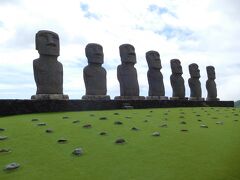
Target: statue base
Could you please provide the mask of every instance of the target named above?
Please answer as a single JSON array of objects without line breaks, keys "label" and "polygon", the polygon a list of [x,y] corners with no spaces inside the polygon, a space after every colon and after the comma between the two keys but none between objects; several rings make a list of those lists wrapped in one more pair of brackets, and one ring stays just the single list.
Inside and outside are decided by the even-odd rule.
[{"label": "statue base", "polygon": [[205,99],[201,97],[189,97],[189,100],[192,101],[204,101]]},{"label": "statue base", "polygon": [[33,100],[69,100],[69,96],[68,95],[60,94],[35,94],[37,95],[32,95],[31,98]]},{"label": "statue base", "polygon": [[218,98],[206,98],[206,101],[220,101],[220,99]]},{"label": "statue base", "polygon": [[145,97],[143,96],[117,96],[113,99],[116,100],[145,100]]},{"label": "statue base", "polygon": [[108,95],[84,95],[83,97],[82,95],[82,100],[110,100],[110,96]]},{"label": "statue base", "polygon": [[166,96],[148,96],[147,95],[146,100],[168,100],[168,97]]},{"label": "statue base", "polygon": [[186,97],[170,97],[170,100],[188,100],[188,98]]}]

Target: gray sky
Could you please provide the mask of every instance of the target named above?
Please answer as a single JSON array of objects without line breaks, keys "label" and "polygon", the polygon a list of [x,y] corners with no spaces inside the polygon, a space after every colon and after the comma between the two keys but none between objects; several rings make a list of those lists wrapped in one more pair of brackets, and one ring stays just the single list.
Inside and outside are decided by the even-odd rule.
[{"label": "gray sky", "polygon": [[126,43],[132,44],[135,48],[137,56],[137,63],[138,79],[140,86],[140,95],[147,96],[148,89],[147,74],[147,65],[145,57],[145,53],[150,50],[159,51],[162,62],[166,96],[171,96],[172,92],[169,78],[171,73],[170,60],[174,58],[180,59],[183,69],[186,91],[186,96],[189,96],[189,89],[187,81],[189,77],[188,67],[189,63],[197,63],[200,67],[203,96],[206,97],[205,83],[207,78],[205,66],[211,65],[215,66],[217,78],[218,97],[223,100],[238,100],[240,96],[240,87],[239,83],[240,77],[240,20],[239,13],[240,1],[235,0],[123,0],[42,0],[0,0],[0,99],[28,99],[37,92],[33,76],[32,61],[39,57],[35,47],[35,35],[38,30],[52,30],[60,35],[60,55],[58,59],[64,66],[64,93],[69,95],[71,99],[79,99],[86,93],[82,75],[84,66],[86,66],[85,47],[88,43],[98,43],[103,46],[104,54],[104,66],[107,71],[107,82],[108,94],[112,97],[119,95],[119,85],[116,74],[116,67],[120,64],[119,45]]}]

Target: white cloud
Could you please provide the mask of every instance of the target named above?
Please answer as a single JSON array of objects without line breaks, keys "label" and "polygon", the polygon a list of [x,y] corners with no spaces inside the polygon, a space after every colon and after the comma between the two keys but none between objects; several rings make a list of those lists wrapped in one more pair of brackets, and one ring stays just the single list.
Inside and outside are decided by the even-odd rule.
[{"label": "white cloud", "polygon": [[[87,62],[84,49],[87,43],[94,42],[103,45],[105,66],[107,70],[108,94],[112,97],[119,95],[119,85],[116,74],[116,67],[120,64],[119,45],[126,43],[130,43],[135,46],[137,57],[137,68],[140,87],[140,94],[146,96],[148,91],[148,86],[146,74],[147,70],[147,64],[145,58],[145,53],[150,50],[158,50],[161,56],[166,95],[171,97],[172,91],[169,80],[171,72],[170,65],[170,59],[179,58],[182,62],[187,96],[189,96],[189,90],[187,82],[189,77],[188,65],[194,62],[200,65],[203,96],[206,96],[205,82],[207,77],[205,67],[210,64],[216,67],[218,93],[220,99],[229,100],[239,100],[240,90],[238,82],[240,66],[238,62],[240,45],[239,39],[240,26],[238,9],[239,5],[239,0],[226,1],[222,0],[198,0],[194,1],[184,0],[166,0],[162,1],[156,0],[118,0],[114,1],[104,0],[73,0],[69,1],[47,0],[18,0],[14,1],[4,1],[0,7],[0,61],[1,65],[0,98],[28,98],[35,93],[35,87],[32,69],[32,60],[38,57],[34,42],[35,34],[38,30],[47,29],[57,32],[60,36],[61,50],[59,61],[64,65],[64,92],[72,98],[80,98],[85,92],[82,71]],[[156,11],[149,11],[150,6],[156,7]],[[24,86],[18,85],[25,79]],[[81,9],[81,4],[87,7]]]}]

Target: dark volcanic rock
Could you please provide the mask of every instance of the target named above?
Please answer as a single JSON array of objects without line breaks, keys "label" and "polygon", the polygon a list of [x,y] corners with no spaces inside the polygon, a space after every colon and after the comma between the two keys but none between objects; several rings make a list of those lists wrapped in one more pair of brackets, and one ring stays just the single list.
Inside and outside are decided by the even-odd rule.
[{"label": "dark volcanic rock", "polygon": [[20,167],[20,164],[14,162],[12,163],[11,163],[5,166],[4,170],[8,171],[16,169]]},{"label": "dark volcanic rock", "polygon": [[159,127],[162,127],[167,128],[169,126],[167,124],[163,124]]},{"label": "dark volcanic rock", "polygon": [[91,118],[92,117],[96,116],[94,114],[90,114]]},{"label": "dark volcanic rock", "polygon": [[117,144],[122,144],[126,142],[125,139],[121,138],[118,139],[114,142]]},{"label": "dark volcanic rock", "polygon": [[107,120],[107,117],[100,117],[99,120]]},{"label": "dark volcanic rock", "polygon": [[77,148],[73,150],[75,151],[72,152],[73,155],[80,156],[83,154],[83,149],[81,148]]},{"label": "dark volcanic rock", "polygon": [[208,128],[208,126],[203,124],[199,126],[202,128]]},{"label": "dark volcanic rock", "polygon": [[186,124],[186,122],[185,121],[181,121],[180,124]]},{"label": "dark volcanic rock", "polygon": [[140,130],[139,129],[135,127],[132,127],[131,130],[136,131]]},{"label": "dark volcanic rock", "polygon": [[181,129],[182,132],[188,132],[188,130],[186,129]]},{"label": "dark volcanic rock", "polygon": [[217,121],[219,122],[216,122],[216,124],[221,125],[225,124],[221,121]]},{"label": "dark volcanic rock", "polygon": [[81,121],[79,120],[75,120],[71,123],[75,123],[73,124],[78,123]]},{"label": "dark volcanic rock", "polygon": [[119,115],[119,113],[117,112],[115,112],[114,115]]},{"label": "dark volcanic rock", "polygon": [[1,150],[0,148],[0,153],[12,152],[9,150],[11,149],[8,149],[2,148]]},{"label": "dark volcanic rock", "polygon": [[124,124],[120,121],[115,121],[114,124],[117,125],[121,125]]},{"label": "dark volcanic rock", "polygon": [[144,122],[148,122],[148,120],[144,120]]},{"label": "dark volcanic rock", "polygon": [[2,131],[6,131],[5,130],[4,128],[0,128],[0,132]]},{"label": "dark volcanic rock", "polygon": [[34,119],[30,120],[34,122],[34,121],[38,121],[40,120],[36,118],[32,118]]},{"label": "dark volcanic rock", "polygon": [[48,129],[44,132],[48,133],[52,133],[54,131],[52,129]]},{"label": "dark volcanic rock", "polygon": [[64,117],[61,118],[63,119],[69,119],[69,117],[68,116],[64,116]]}]

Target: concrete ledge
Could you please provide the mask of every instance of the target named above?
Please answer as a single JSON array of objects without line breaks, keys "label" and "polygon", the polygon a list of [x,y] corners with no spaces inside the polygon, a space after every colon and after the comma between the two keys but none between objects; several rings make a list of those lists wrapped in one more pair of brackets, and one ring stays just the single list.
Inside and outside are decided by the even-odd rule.
[{"label": "concrete ledge", "polygon": [[127,105],[132,106],[136,109],[151,108],[159,108],[182,107],[234,107],[234,101],[199,101],[177,100],[99,100],[95,101],[87,100],[0,100],[0,116],[11,115],[22,114],[33,113],[52,112],[75,111],[98,110],[122,109]]}]

